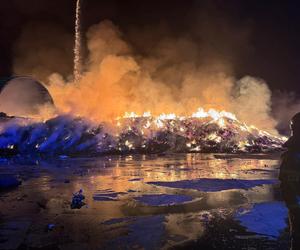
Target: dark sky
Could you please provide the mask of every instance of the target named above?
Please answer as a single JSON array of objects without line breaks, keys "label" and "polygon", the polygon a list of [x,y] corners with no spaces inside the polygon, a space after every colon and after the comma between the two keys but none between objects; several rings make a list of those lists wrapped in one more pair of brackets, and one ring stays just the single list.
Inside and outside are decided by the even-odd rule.
[{"label": "dark sky", "polygon": [[[169,33],[176,35],[186,33],[199,39],[206,39],[197,34],[197,20],[202,19],[202,25],[207,25],[208,31],[215,19],[221,24],[225,19],[230,34],[238,26],[238,30],[245,29],[250,34],[246,44],[232,44],[232,39],[216,43],[215,49],[221,53],[236,54],[235,50],[240,50],[235,59],[235,73],[237,77],[248,75],[258,76],[266,80],[273,90],[278,89],[284,91],[293,91],[300,94],[300,65],[299,61],[300,53],[300,3],[296,1],[255,0],[247,1],[218,0],[214,1],[172,0],[149,1],[145,0],[83,0],[82,10],[83,31],[87,30],[90,26],[106,19],[112,20],[126,34],[135,29],[143,30],[145,26],[154,28],[162,24],[168,27]],[[0,10],[0,76],[7,76],[12,74],[12,66],[14,62],[14,46],[26,24],[31,23],[35,24],[52,23],[62,28],[72,35],[73,31],[75,0],[11,0],[9,1],[1,1]],[[151,48],[143,48],[139,47],[141,53],[145,50],[151,53]],[[217,38],[222,40],[222,36]]]}]

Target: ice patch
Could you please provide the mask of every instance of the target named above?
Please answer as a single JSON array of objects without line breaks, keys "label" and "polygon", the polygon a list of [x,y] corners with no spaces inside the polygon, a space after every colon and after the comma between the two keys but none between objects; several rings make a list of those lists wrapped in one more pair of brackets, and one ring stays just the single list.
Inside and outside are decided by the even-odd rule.
[{"label": "ice patch", "polygon": [[95,194],[94,193],[93,200],[98,201],[114,201],[118,200],[118,196],[126,193],[122,192],[108,192],[104,193],[100,192]]},{"label": "ice patch", "polygon": [[176,195],[162,194],[159,194],[155,195],[145,195],[138,197],[137,197],[134,199],[146,205],[155,206],[163,206],[180,204],[186,202],[193,200],[193,198],[189,196],[185,195]]},{"label": "ice patch", "polygon": [[205,178],[200,179],[190,180],[186,180],[171,182],[148,182],[148,184],[173,188],[190,189],[194,189],[199,191],[210,192],[215,192],[224,190],[235,189],[249,189],[257,186],[274,184],[278,183],[278,180],[268,179],[253,180],[231,179],[221,179]]},{"label": "ice patch", "polygon": [[241,225],[247,228],[248,231],[254,232],[258,234],[264,235],[270,238],[277,238],[280,234],[287,226],[286,219],[288,215],[288,210],[283,202],[271,202],[269,203],[265,203],[255,204],[251,210],[247,212],[243,213],[237,213],[236,219],[239,220]]}]

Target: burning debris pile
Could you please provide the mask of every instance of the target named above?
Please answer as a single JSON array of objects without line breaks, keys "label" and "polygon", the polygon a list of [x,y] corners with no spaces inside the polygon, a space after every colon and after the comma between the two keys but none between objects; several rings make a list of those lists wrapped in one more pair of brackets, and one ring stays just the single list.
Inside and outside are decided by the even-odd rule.
[{"label": "burning debris pile", "polygon": [[248,126],[240,121],[231,113],[223,111],[221,112],[211,109],[207,112],[201,109],[189,117],[183,117],[172,114],[163,114],[159,116],[151,116],[150,112],[139,115],[132,113],[127,113],[122,117],[117,118],[112,124],[104,124],[96,125],[82,118],[75,118],[71,116],[60,116],[50,119],[45,122],[34,122],[30,120],[14,118],[0,122],[0,151],[1,155],[14,154],[28,155],[32,154],[49,155],[70,155],[70,156],[133,153],[189,152],[227,152],[234,153],[247,152],[252,153],[278,151],[286,138],[272,135],[253,126]]}]

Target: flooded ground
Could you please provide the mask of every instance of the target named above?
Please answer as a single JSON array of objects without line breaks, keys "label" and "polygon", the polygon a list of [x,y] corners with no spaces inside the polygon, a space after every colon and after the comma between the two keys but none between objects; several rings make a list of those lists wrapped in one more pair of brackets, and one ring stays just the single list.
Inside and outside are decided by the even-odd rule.
[{"label": "flooded ground", "polygon": [[[11,174],[22,179],[22,184],[16,188],[0,191],[0,249],[289,249],[288,219],[288,211],[280,195],[279,183],[277,179],[279,167],[279,155],[240,157],[231,155],[195,154],[171,154],[169,155],[140,155],[77,159],[62,158],[58,160],[52,160],[31,162],[24,160],[0,160],[0,175]],[[79,209],[70,209],[73,193],[83,189],[86,204]]]}]

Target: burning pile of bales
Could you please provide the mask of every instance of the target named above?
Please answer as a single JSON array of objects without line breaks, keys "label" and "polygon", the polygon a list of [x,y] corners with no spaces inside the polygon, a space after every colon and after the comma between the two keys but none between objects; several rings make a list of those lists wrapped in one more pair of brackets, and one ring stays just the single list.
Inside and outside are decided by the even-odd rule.
[{"label": "burning pile of bales", "polygon": [[55,155],[86,156],[108,154],[147,153],[178,152],[205,152],[236,153],[246,152],[255,153],[279,151],[286,138],[275,136],[252,126],[248,126],[226,112],[222,115],[206,115],[186,117],[178,117],[174,115],[163,115],[155,117],[149,114],[141,116],[132,115],[119,118],[112,124],[104,124],[96,125],[84,119],[70,116],[59,116],[44,122],[34,122],[28,119],[6,118],[0,122],[0,154],[5,155],[11,154],[30,155],[34,154],[41,155]]}]

